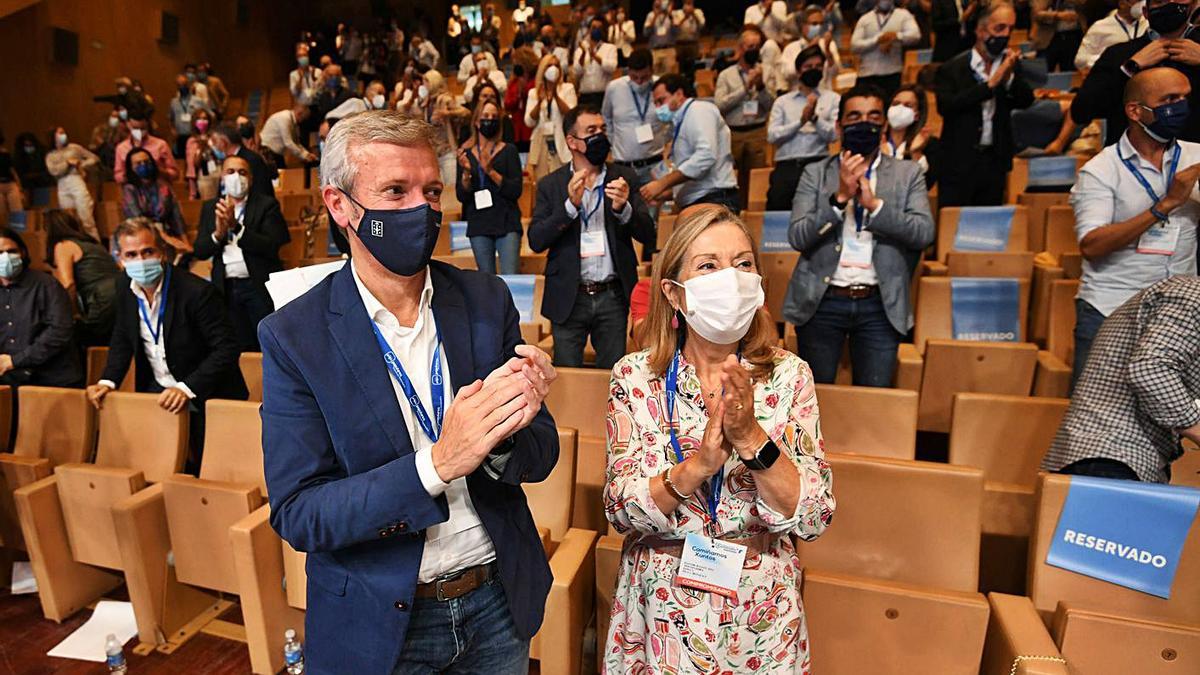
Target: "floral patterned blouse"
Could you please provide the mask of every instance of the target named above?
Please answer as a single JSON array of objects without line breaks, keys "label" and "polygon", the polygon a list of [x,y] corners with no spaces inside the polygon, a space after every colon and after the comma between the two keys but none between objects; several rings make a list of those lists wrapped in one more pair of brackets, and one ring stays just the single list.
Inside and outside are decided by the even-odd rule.
[{"label": "floral patterned blouse", "polygon": [[[605,648],[601,656],[603,672],[615,675],[782,673],[809,674],[810,666],[807,631],[799,589],[800,569],[789,534],[808,541],[817,538],[830,523],[835,506],[830,467],[824,460],[812,374],[807,364],[792,353],[777,349],[772,376],[755,382],[755,417],[782,451],[779,461],[791,460],[800,475],[800,496],[793,514],[779,514],[757,494],[752,473],[733,455],[727,464],[715,528],[707,514],[708,481],[688,501],[669,514],[662,514],[651,497],[650,480],[676,461],[666,417],[665,378],[651,371],[647,350],[625,356],[613,369],[607,421],[608,455],[605,507],[608,520],[626,537]],[[681,540],[691,531],[731,541],[756,537],[768,543],[759,554],[749,553],[745,559],[736,602],[721,595],[678,586],[672,582],[680,561],[660,540]],[[676,408],[679,441],[685,457],[697,452],[708,418],[695,368],[681,357]]]}]

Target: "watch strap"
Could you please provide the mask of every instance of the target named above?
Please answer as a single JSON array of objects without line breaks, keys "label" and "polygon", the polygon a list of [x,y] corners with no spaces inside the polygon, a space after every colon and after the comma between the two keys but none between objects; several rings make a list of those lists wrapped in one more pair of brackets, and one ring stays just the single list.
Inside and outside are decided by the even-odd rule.
[{"label": "watch strap", "polygon": [[752,470],[757,470],[759,471],[768,469],[773,465],[780,455],[780,451],[777,445],[772,439],[768,439],[758,451],[755,457],[748,459],[742,459],[743,464]]}]

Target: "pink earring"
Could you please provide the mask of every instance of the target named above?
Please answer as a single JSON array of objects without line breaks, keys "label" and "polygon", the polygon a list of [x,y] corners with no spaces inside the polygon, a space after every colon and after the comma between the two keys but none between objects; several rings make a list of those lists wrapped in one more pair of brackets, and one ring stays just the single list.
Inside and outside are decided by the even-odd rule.
[{"label": "pink earring", "polygon": [[678,313],[672,314],[671,324],[672,328],[678,330],[679,328],[679,324]]}]

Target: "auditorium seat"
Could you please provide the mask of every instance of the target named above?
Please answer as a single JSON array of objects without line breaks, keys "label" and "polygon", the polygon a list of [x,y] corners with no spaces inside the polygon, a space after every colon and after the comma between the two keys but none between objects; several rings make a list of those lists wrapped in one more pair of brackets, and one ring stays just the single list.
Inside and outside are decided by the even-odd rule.
[{"label": "auditorium seat", "polygon": [[297,168],[283,168],[279,170],[278,182],[278,186],[275,191],[277,196],[282,198],[288,195],[298,195],[303,194],[307,195],[311,188],[306,188],[304,184],[304,176],[306,169],[299,167]]},{"label": "auditorium seat", "polygon": [[676,215],[665,213],[660,209],[656,226],[656,250],[662,252],[673,231],[676,218]]},{"label": "auditorium seat", "polygon": [[582,645],[584,632],[593,615],[596,532],[571,527],[572,518],[577,437],[577,432],[560,423],[558,427],[560,448],[558,461],[548,477],[542,482],[523,485],[534,520],[548,545],[546,552],[553,576],[553,583],[546,601],[545,620],[531,643],[531,658],[538,659],[541,673],[579,673],[582,661]]},{"label": "auditorium seat", "polygon": [[1065,207],[1069,210],[1068,202],[1070,193],[1060,192],[1055,193],[1020,193],[1017,197],[1017,204],[1023,206],[1027,209],[1029,227],[1028,230],[1029,234],[1028,241],[1030,250],[1036,252],[1048,250],[1045,246],[1046,223],[1048,211],[1051,207]]},{"label": "auditorium seat", "polygon": [[572,527],[601,532],[607,531],[609,525],[604,512],[604,501],[603,494],[606,483],[607,459],[607,442],[604,436],[591,436],[579,435],[574,486],[574,507],[572,515]]},{"label": "auditorium seat", "polygon": [[263,381],[262,370],[262,354],[258,352],[243,352],[239,358],[239,367],[249,392],[248,400],[254,402],[262,402]]},{"label": "auditorium seat", "polygon": [[305,557],[281,540],[269,523],[270,507],[266,503],[229,527],[229,539],[240,592],[240,601],[252,671],[256,675],[274,675],[283,669],[283,652],[284,634],[287,629],[294,629],[299,640],[304,640],[304,610],[306,606],[306,578],[304,570]]},{"label": "auditorium seat", "polygon": [[923,274],[930,276],[1013,278],[1031,279],[1033,272],[1035,254],[1030,252],[983,252],[951,251],[947,253],[945,262],[931,261],[922,261]]},{"label": "auditorium seat", "polygon": [[610,387],[611,373],[606,370],[590,368],[556,368],[558,376],[544,402],[558,426],[576,429],[581,437],[587,437],[604,439],[606,435],[606,417]]},{"label": "auditorium seat", "polygon": [[306,230],[302,227],[288,226],[289,241],[279,248],[279,256],[282,263],[283,269],[291,269],[299,266],[301,260],[305,257],[307,245],[306,238]]},{"label": "auditorium seat", "polygon": [[1072,675],[1073,671],[1069,669],[1029,599],[1025,597],[1000,593],[988,593],[988,599],[991,613],[980,675]]},{"label": "auditorium seat", "polygon": [[123,216],[120,203],[119,201],[101,201],[96,204],[96,223],[97,229],[102,238],[111,238],[123,220]]},{"label": "auditorium seat", "polygon": [[[109,347],[88,347],[86,354],[87,382],[89,385],[98,383],[102,376],[107,360]],[[130,392],[134,391],[136,380],[136,360],[131,360],[129,368],[124,379],[118,386],[118,391]]]},{"label": "auditorium seat", "polygon": [[975,673],[979,667],[989,616],[988,602],[977,590],[983,483],[983,474],[979,469],[894,459],[828,454],[835,478],[837,501],[833,525],[815,542],[796,541],[797,556],[804,569],[803,590],[814,672],[839,674]]},{"label": "auditorium seat", "polygon": [[750,174],[747,201],[747,211],[766,211],[766,204],[767,194],[769,186],[770,176],[773,171],[773,167],[765,167],[763,168],[754,168],[750,170]]},{"label": "auditorium seat", "polygon": [[[954,243],[958,232],[959,223],[965,208],[974,211],[988,209],[996,209],[1005,207],[945,207],[940,210],[937,222],[937,236],[936,241],[937,261],[945,262],[947,252],[955,249]],[[1024,206],[1011,206],[1012,216],[1008,239],[1003,250],[1013,252],[1029,252],[1028,221],[1028,213]]]},{"label": "auditorium seat", "polygon": [[[11,551],[25,549],[13,499],[13,491],[51,475],[55,466],[62,464],[84,463],[91,461],[96,441],[96,412],[83,390],[32,386],[24,386],[19,389],[19,416],[15,441],[11,453],[0,454],[0,469],[3,473],[4,482],[0,486],[0,536],[5,547]],[[6,413],[10,410],[7,400],[0,403]]]},{"label": "auditorium seat", "polygon": [[284,220],[288,222],[294,222],[299,220],[304,209],[312,206],[313,202],[313,195],[308,191],[304,192],[287,194],[281,194],[279,201]]},{"label": "auditorium seat", "polygon": [[859,454],[911,460],[915,458],[917,425],[918,397],[917,392],[895,389],[816,384],[816,391],[820,415],[820,427],[826,452]]},{"label": "auditorium seat", "polygon": [[1080,284],[1078,280],[1063,279],[1052,282],[1048,303],[1049,311],[1046,341],[1046,352],[1061,364],[1061,367],[1071,368],[1074,358],[1074,330],[1076,314],[1075,300]]},{"label": "auditorium seat", "polygon": [[138,619],[138,633],[142,642],[154,644],[180,627],[183,617],[195,614],[191,609],[208,603],[208,596],[178,583],[168,562],[169,548],[165,510],[141,507],[144,502],[161,502],[161,481],[181,469],[187,452],[188,416],[169,414],[157,406],[158,394],[110,392],[99,413],[99,435],[95,464],[61,464],[53,475],[16,490],[14,496],[45,616],[55,621],[63,621],[120,584],[130,554],[136,551],[138,558],[155,561],[123,576]]},{"label": "auditorium seat", "polygon": [[784,321],[783,309],[789,284],[794,270],[801,256],[798,251],[785,252],[759,253],[761,267],[760,272],[764,279],[765,283],[766,306],[773,320],[777,322]]},{"label": "auditorium seat", "polygon": [[[203,201],[183,198],[187,193],[186,188],[183,191],[176,190],[177,199],[181,215],[189,233],[193,233],[198,230],[203,203]],[[195,237],[187,237],[191,240]]]},{"label": "auditorium seat", "polygon": [[1081,675],[1101,675],[1109,673],[1136,673],[1140,675],[1171,675],[1200,672],[1200,624],[1127,616],[1115,612],[1099,611],[1059,602],[1052,624],[1052,634],[1060,652],[1074,673]]},{"label": "auditorium seat", "polygon": [[8,444],[10,439],[13,421],[13,388],[9,385],[0,385],[0,448],[5,452],[12,451]]}]

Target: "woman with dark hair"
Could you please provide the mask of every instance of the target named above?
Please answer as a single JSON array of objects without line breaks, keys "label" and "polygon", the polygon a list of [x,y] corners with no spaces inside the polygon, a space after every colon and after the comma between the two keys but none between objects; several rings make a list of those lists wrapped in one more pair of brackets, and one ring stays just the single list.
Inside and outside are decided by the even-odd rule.
[{"label": "woman with dark hair", "polygon": [[145,217],[160,224],[168,242],[182,252],[190,252],[192,248],[186,237],[186,228],[176,199],[169,183],[158,180],[158,168],[152,155],[142,148],[133,148],[125,158],[126,183],[122,187],[122,205],[124,218]]},{"label": "woman with dark hair", "polygon": [[7,227],[0,227],[0,384],[69,387],[81,387],[85,380],[79,356],[73,345],[71,305],[66,292],[50,275],[29,268],[30,253],[19,233]]},{"label": "woman with dark hair", "polygon": [[471,244],[478,270],[495,274],[497,252],[500,259],[500,274],[516,274],[520,257],[522,226],[518,201],[524,187],[519,155],[515,145],[503,141],[500,132],[505,113],[499,101],[486,100],[476,106],[470,136],[459,148],[456,190],[467,225],[467,235]]},{"label": "woman with dark hair", "polygon": [[[492,83],[488,81],[477,86],[472,112],[476,110],[486,102],[492,103],[504,109],[505,98],[503,93]],[[515,129],[512,121],[506,113],[502,119],[500,131],[500,139],[509,144],[515,143]],[[460,144],[466,141],[473,133],[473,129],[464,125],[460,130],[459,140]]]},{"label": "woman with dark hair", "polygon": [[53,186],[55,182],[46,167],[45,160],[47,152],[44,145],[35,134],[28,132],[23,132],[16,137],[14,159],[14,166],[22,186],[28,192],[31,199],[33,189]]},{"label": "woman with dark hair", "polygon": [[211,149],[209,131],[214,125],[214,115],[205,109],[201,108],[193,112],[192,131],[185,146],[186,168],[185,173],[190,199],[212,198],[216,196],[219,179],[219,168]]},{"label": "woman with dark hair", "polygon": [[20,180],[15,168],[13,157],[6,146],[6,141],[3,131],[0,129],[0,224],[8,224],[8,214],[15,211],[23,211],[23,200]]},{"label": "woman with dark hair", "polygon": [[80,336],[86,345],[107,345],[112,331],[120,270],[107,250],[84,232],[78,219],[68,211],[57,209],[46,212],[43,223],[47,232],[46,261],[53,267],[55,277],[68,293],[72,306],[77,309]]},{"label": "woman with dark hair", "polygon": [[932,188],[937,180],[937,154],[940,139],[932,135],[927,127],[928,113],[928,101],[925,91],[920,85],[909,84],[900,87],[893,96],[887,111],[888,121],[885,130],[885,141],[880,148],[886,155],[918,163],[925,173],[927,187]]}]

